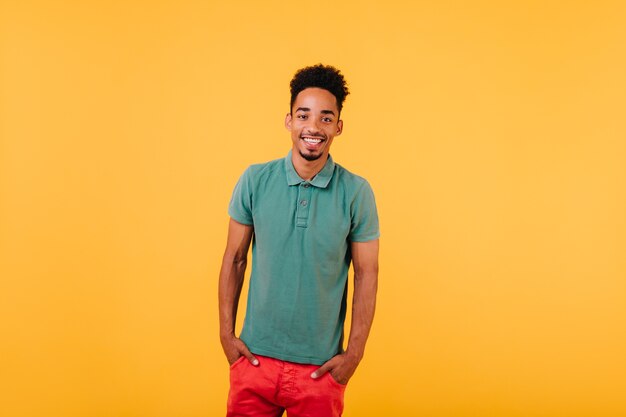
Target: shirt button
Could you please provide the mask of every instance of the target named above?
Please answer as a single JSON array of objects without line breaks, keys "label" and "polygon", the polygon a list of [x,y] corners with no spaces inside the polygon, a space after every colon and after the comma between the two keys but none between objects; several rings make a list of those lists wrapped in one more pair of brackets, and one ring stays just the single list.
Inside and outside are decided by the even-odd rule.
[{"label": "shirt button", "polygon": [[301,200],[300,204],[304,207],[306,207],[308,203],[307,200]]},{"label": "shirt button", "polygon": [[309,188],[310,185],[307,183],[305,185],[304,183],[304,188]]}]

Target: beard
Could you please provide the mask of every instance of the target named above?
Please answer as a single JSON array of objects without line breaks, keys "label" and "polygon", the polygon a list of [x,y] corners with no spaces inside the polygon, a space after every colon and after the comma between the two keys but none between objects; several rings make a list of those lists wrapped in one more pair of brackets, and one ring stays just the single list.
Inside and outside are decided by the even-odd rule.
[{"label": "beard", "polygon": [[308,161],[313,161],[318,160],[321,156],[322,158],[323,153],[321,152],[318,154],[306,154],[301,151],[299,151],[299,153],[302,157],[303,158]]}]

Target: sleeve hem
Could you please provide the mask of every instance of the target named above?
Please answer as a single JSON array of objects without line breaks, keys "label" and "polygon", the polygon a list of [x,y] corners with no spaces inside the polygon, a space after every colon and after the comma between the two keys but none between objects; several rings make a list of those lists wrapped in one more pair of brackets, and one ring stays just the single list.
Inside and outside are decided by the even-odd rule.
[{"label": "sleeve hem", "polygon": [[229,210],[229,215],[232,219],[241,224],[242,224],[250,226],[254,225],[252,220],[247,218],[231,212]]},{"label": "sleeve hem", "polygon": [[350,237],[350,242],[355,242],[359,243],[371,241],[380,238],[380,233],[376,233],[376,234],[353,237]]}]

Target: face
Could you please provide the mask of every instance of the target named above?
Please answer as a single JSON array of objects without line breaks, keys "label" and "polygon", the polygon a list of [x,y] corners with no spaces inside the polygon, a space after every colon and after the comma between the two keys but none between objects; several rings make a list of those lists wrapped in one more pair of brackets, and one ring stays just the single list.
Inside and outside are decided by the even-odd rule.
[{"label": "face", "polygon": [[291,113],[286,115],[285,126],[290,131],[293,144],[293,153],[297,153],[307,161],[314,161],[327,156],[334,137],[341,134],[343,124],[339,117],[339,113],[335,96],[327,90],[319,88],[308,88],[301,91],[297,96],[294,102]]}]

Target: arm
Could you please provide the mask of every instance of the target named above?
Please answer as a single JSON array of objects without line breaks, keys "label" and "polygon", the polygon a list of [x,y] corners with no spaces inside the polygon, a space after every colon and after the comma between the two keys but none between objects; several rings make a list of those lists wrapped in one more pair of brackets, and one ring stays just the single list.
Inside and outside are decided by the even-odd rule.
[{"label": "arm", "polygon": [[229,363],[233,363],[242,355],[247,357],[255,366],[258,362],[240,339],[235,336],[235,327],[238,304],[244,280],[244,275],[247,264],[247,255],[254,231],[253,226],[241,224],[231,219],[229,225],[227,243],[222,262],[219,278],[219,287],[218,291],[219,301],[220,338],[223,349]]},{"label": "arm", "polygon": [[379,241],[378,239],[366,242],[351,242],[351,249],[354,271],[354,290],[352,308],[352,319],[348,345],[345,352],[332,358],[312,374],[312,378],[316,378],[329,371],[337,382],[346,384],[355,371],[364,354],[365,346],[374,317],[378,279],[378,261]]},{"label": "arm", "polygon": [[361,243],[357,242],[351,244],[354,269],[354,289],[352,315],[352,319],[349,339],[346,353],[352,356],[360,362],[364,354],[365,346],[374,317],[378,282],[378,259],[379,241],[375,240]]}]

